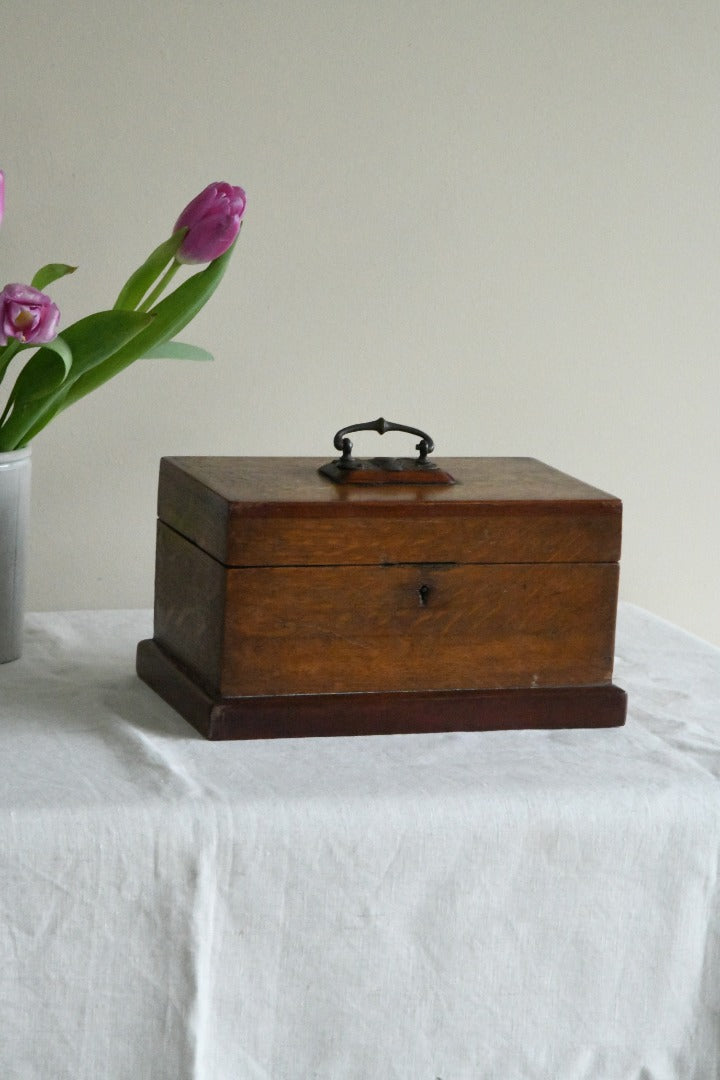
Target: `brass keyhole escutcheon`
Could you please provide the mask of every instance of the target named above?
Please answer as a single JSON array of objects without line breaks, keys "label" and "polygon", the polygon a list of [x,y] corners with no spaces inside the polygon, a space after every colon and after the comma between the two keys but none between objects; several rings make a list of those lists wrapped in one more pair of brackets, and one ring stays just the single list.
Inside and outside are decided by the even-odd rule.
[{"label": "brass keyhole escutcheon", "polygon": [[420,606],[427,606],[429,596],[430,592],[430,588],[427,584],[423,584],[419,587],[418,591]]}]

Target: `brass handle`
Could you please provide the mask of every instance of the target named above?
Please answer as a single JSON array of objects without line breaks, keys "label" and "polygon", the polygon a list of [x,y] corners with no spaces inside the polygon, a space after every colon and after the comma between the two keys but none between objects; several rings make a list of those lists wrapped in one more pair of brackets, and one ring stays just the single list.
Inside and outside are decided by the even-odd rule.
[{"label": "brass handle", "polygon": [[382,435],[390,431],[399,431],[419,436],[421,441],[415,446],[419,453],[418,462],[425,463],[428,455],[434,451],[434,442],[428,434],[417,428],[388,421],[381,417],[374,421],[345,426],[335,434],[333,442],[336,449],[342,453],[342,457],[337,463],[339,468],[350,469],[360,467],[360,463],[355,461],[352,456],[353,442],[347,437],[348,433],[367,430],[376,432]]}]

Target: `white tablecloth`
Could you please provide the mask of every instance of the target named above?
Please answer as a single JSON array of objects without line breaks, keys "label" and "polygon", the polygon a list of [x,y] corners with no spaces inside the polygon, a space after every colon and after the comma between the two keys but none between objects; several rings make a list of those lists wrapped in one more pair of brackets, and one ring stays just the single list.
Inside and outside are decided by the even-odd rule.
[{"label": "white tablecloth", "polygon": [[629,720],[622,729],[428,735],[208,744],[134,676],[134,644],[152,633],[149,611],[30,615],[24,659],[0,668],[0,1077],[4,1080],[641,1080],[719,1080],[720,1068],[720,651],[631,606],[620,607],[615,680],[629,691]]}]

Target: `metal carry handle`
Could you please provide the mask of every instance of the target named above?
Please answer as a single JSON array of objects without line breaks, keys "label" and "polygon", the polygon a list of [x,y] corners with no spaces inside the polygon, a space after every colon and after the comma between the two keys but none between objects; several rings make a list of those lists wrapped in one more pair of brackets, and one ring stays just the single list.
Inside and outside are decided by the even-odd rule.
[{"label": "metal carry handle", "polygon": [[347,437],[348,433],[367,430],[376,432],[382,435],[390,431],[398,431],[419,436],[421,441],[415,446],[419,453],[418,462],[425,463],[428,455],[434,451],[434,442],[428,434],[417,428],[388,421],[381,417],[374,421],[349,425],[341,429],[335,434],[333,442],[336,449],[342,453],[342,457],[338,463],[340,468],[352,468],[354,460],[352,456],[353,442]]}]

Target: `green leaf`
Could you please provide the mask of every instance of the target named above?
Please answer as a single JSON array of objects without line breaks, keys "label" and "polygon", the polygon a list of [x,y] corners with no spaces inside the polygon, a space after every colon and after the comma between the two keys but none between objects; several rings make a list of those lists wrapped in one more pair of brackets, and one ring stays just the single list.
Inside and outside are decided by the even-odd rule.
[{"label": "green leaf", "polygon": [[44,266],[35,274],[31,282],[32,287],[42,291],[48,285],[64,276],[75,272],[77,267],[66,264],[58,263],[52,263]]},{"label": "green leaf", "polygon": [[71,377],[71,381],[90,370],[152,326],[155,319],[155,314],[109,310],[94,313],[79,320],[64,330],[62,335],[71,348],[73,359]]},{"label": "green leaf", "polygon": [[182,229],[172,235],[155,249],[148,258],[130,277],[121,290],[114,305],[114,309],[134,310],[175,255],[187,231]]},{"label": "green leaf", "polygon": [[[9,403],[14,407],[0,430],[0,450],[12,450],[26,445],[61,409],[72,386],[152,324],[155,315],[134,312],[116,311],[104,311],[85,317],[64,330],[63,337],[72,355],[72,366],[64,379],[57,379],[57,361],[49,346],[45,346],[37,352],[18,378]],[[26,377],[25,372],[31,364],[33,369]]]},{"label": "green leaf", "polygon": [[153,309],[153,322],[114,354],[81,377],[70,387],[62,407],[66,408],[113,377],[151,349],[171,339],[191,321],[216,289],[225,272],[234,248],[234,243],[223,255],[209,264],[206,268],[187,279]]},{"label": "green leaf", "polygon": [[21,347],[20,342],[13,338],[8,341],[6,345],[0,348],[0,382],[1,382],[12,360]]},{"label": "green leaf", "polygon": [[142,354],[144,358],[176,359],[198,361],[213,361],[214,357],[209,351],[197,346],[177,341],[168,341],[151,348]]},{"label": "green leaf", "polygon": [[19,374],[11,395],[12,400],[29,401],[43,397],[57,389],[65,380],[72,368],[72,353],[66,341],[61,337],[57,337],[51,342],[45,345],[29,359]]},{"label": "green leaf", "polygon": [[54,339],[43,347],[54,353],[59,357],[63,364],[64,369],[63,378],[67,376],[72,368],[73,360],[72,352],[68,344],[63,335],[59,335]]}]

